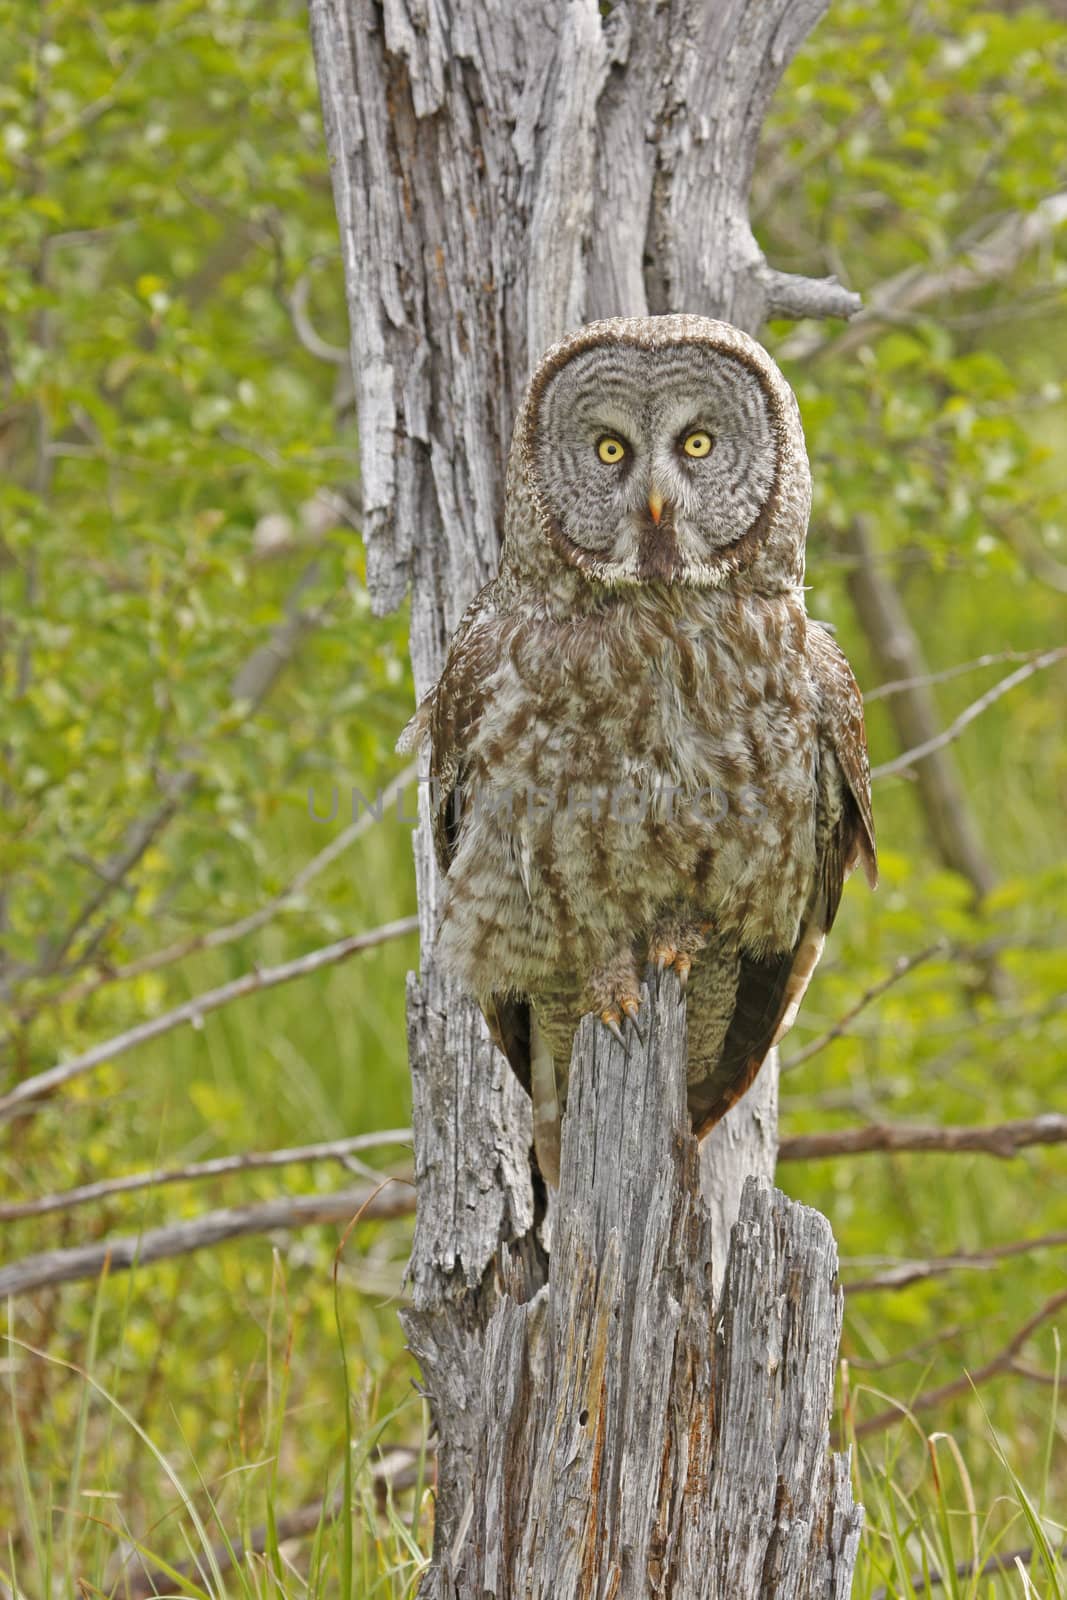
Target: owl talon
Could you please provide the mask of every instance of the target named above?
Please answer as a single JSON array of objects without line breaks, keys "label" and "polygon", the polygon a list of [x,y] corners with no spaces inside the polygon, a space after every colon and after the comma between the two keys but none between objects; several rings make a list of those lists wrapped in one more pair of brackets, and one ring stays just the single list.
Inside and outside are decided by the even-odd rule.
[{"label": "owl talon", "polygon": [[600,1020],[603,1025],[626,1050],[627,1040],[620,1025],[621,1017],[616,1009],[601,1011]]},{"label": "owl talon", "polygon": [[627,1028],[633,1032],[643,1046],[646,1042],[646,1033],[641,1024],[639,1016],[639,1002],[630,998],[621,1001],[621,1007],[625,1015]]},{"label": "owl talon", "polygon": [[671,967],[678,976],[681,994],[685,996],[695,954],[705,947],[707,935],[711,927],[711,923],[683,923],[665,924],[659,933],[653,935],[649,945],[648,961],[655,978],[657,998],[661,991],[663,973]]}]

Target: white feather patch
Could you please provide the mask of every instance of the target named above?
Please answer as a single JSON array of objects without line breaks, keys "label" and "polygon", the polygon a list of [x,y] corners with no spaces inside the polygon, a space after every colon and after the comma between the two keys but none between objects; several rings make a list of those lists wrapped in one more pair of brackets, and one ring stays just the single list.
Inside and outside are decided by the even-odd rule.
[{"label": "white feather patch", "polygon": [[786,988],[787,1007],[771,1044],[776,1046],[793,1025],[813,973],[821,956],[825,943],[825,933],[816,931],[810,926],[802,938]]}]

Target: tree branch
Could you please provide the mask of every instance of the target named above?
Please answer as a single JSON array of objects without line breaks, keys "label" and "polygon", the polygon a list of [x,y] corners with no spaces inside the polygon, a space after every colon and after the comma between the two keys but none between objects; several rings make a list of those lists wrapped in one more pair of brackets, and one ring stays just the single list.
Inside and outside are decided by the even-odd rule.
[{"label": "tree branch", "polygon": [[867,291],[866,304],[846,331],[829,336],[821,330],[801,329],[790,335],[781,345],[780,356],[786,360],[802,360],[848,353],[866,340],[875,329],[942,298],[957,297],[1008,277],[1034,248],[1048,241],[1067,218],[1067,192],[1044,198],[1031,212],[1018,212],[990,220],[977,239],[956,242],[956,259],[939,268],[910,268]]},{"label": "tree branch", "polygon": [[[957,1563],[954,1569],[955,1578],[963,1580],[1014,1572],[1019,1566],[1028,1567],[1034,1563],[1036,1553],[1034,1547],[1023,1547],[989,1557],[981,1562],[965,1561]],[[926,1573],[916,1574],[908,1579],[910,1589],[916,1594],[925,1595],[930,1587],[943,1587],[946,1582],[945,1576],[935,1568]],[[894,1600],[899,1592],[895,1585],[891,1587],[883,1586],[873,1592],[870,1600]],[[1067,1543],[1058,1551],[1061,1556],[1067,1553]]]},{"label": "tree branch", "polygon": [[180,1182],[201,1181],[242,1172],[324,1161],[342,1161],[359,1151],[391,1145],[409,1145],[412,1137],[410,1128],[379,1131],[300,1147],[260,1152],[247,1152],[155,1171],[135,1173],[98,1181],[30,1200],[0,1204],[0,1222],[9,1222],[74,1209],[82,1205],[120,1195]]},{"label": "tree branch", "polygon": [[[783,1138],[778,1161],[793,1162],[889,1151],[956,1153],[989,1153],[1008,1159],[1023,1148],[1067,1142],[1067,1118],[1052,1113],[1032,1119],[983,1127],[897,1126],[883,1125]],[[0,1204],[0,1222],[8,1222],[75,1209],[86,1204],[173,1183],[202,1181],[237,1173],[325,1161],[341,1161],[362,1150],[412,1142],[411,1129],[397,1128],[303,1146],[263,1152],[247,1152],[159,1170],[122,1175],[27,1200]],[[982,1252],[972,1257],[944,1257],[945,1265],[904,1263],[897,1272],[916,1270],[916,1277],[934,1275],[966,1260],[986,1259]],[[897,1277],[890,1275],[877,1287],[897,1287]],[[1000,1253],[1015,1253],[1029,1247],[1024,1243]],[[876,1285],[852,1284],[854,1290]],[[988,1259],[1000,1259],[996,1250]],[[1060,1236],[1048,1236],[1052,1243]]]},{"label": "tree branch", "polygon": [[1056,1232],[1028,1239],[1011,1241],[972,1252],[960,1252],[923,1261],[902,1261],[875,1277],[848,1281],[846,1287],[849,1295],[870,1292],[894,1291],[959,1270],[982,1269],[1002,1261],[1048,1248],[1059,1248],[1067,1243],[1067,1232]]},{"label": "tree branch", "polygon": [[[79,1002],[106,985],[131,979],[179,961],[192,954],[221,947],[246,937],[266,925],[289,903],[300,896],[312,881],[322,873],[365,833],[375,818],[375,813],[368,809],[345,828],[301,868],[285,888],[256,910],[235,922],[180,941],[119,966],[105,970],[95,976],[60,993],[51,1003],[58,1005]],[[382,808],[390,808],[404,789],[417,776],[417,764],[413,763],[403,769],[382,792]],[[412,930],[405,926],[395,936],[400,937]]]},{"label": "tree branch", "polygon": [[786,272],[764,265],[759,274],[767,295],[767,316],[797,319],[850,319],[861,313],[863,301],[860,295],[842,286],[835,276],[813,278]]},{"label": "tree branch", "polygon": [[917,1412],[933,1409],[959,1394],[971,1392],[979,1384],[1012,1371],[1015,1358],[1035,1331],[1067,1304],[1067,1289],[1047,1299],[1039,1310],[1026,1322],[996,1356],[976,1371],[919,1394],[908,1405],[891,1407],[855,1426],[853,1437],[857,1440],[885,1431]]},{"label": "tree branch", "polygon": [[872,781],[902,772],[955,740],[980,715],[1010,690],[1039,671],[1067,658],[1067,646],[1061,646],[1041,653],[993,686],[963,711],[941,732],[890,761],[871,769]]},{"label": "tree branch", "polygon": [[349,937],[272,968],[256,969],[224,985],[204,993],[101,1044],[82,1055],[22,1081],[0,1099],[0,1122],[8,1120],[18,1107],[51,1091],[141,1045],[184,1025],[200,1026],[206,1015],[250,994],[267,990],[337,964],[362,951],[417,930],[417,918],[407,917],[370,931]]},{"label": "tree branch", "polygon": [[847,1032],[849,1025],[871,1004],[920,965],[935,956],[948,954],[950,947],[946,940],[940,939],[916,954],[899,957],[889,974],[867,989],[853,1006],[824,1033],[782,1062],[781,1070],[783,1074],[793,1070]]},{"label": "tree branch", "polygon": [[900,1152],[985,1153],[1008,1159],[1029,1146],[1067,1143],[1067,1115],[1047,1113],[1033,1118],[985,1126],[960,1126],[872,1124],[866,1127],[788,1137],[780,1140],[779,1161],[796,1161],[881,1152]]},{"label": "tree branch", "polygon": [[[198,774],[187,767],[164,778],[165,798],[150,812],[130,824],[121,848],[105,863],[96,868],[101,883],[79,909],[62,934],[49,945],[37,963],[25,963],[8,971],[0,984],[0,1000],[8,999],[25,978],[44,978],[58,971],[73,943],[109,901],[198,786]],[[231,687],[230,727],[239,726],[257,713],[306,637],[321,620],[330,602],[307,611],[300,610],[299,599],[318,574],[314,561],[303,571],[286,601],[285,615],[265,643],[258,647],[236,674]],[[233,704],[243,708],[237,722],[233,723]]]},{"label": "tree branch", "polygon": [[348,368],[351,352],[345,347],[338,347],[322,338],[312,324],[309,311],[310,275],[306,270],[297,279],[291,291],[284,298],[294,329],[303,348],[314,357],[329,364]]},{"label": "tree branch", "polygon": [[994,665],[1032,662],[1042,654],[1042,650],[1021,651],[1005,650],[989,653],[965,662],[941,670],[889,681],[864,692],[863,698],[865,705],[908,691],[937,685],[973,671]]},{"label": "tree branch", "polygon": [[[877,569],[878,554],[865,523],[857,517],[845,533],[845,548],[856,557],[856,566],[846,577],[848,592],[880,675],[886,678],[922,678],[928,671],[921,646],[893,581]],[[931,842],[942,863],[971,883],[977,901],[982,899],[996,884],[996,871],[986,851],[971,805],[950,755],[933,750],[917,771],[917,788]],[[900,748],[911,749],[940,736],[941,721],[934,698],[928,687],[915,686],[895,693],[888,707]]]},{"label": "tree branch", "polygon": [[101,1273],[123,1271],[256,1234],[328,1224],[386,1220],[409,1215],[412,1208],[411,1179],[406,1174],[389,1175],[383,1183],[338,1191],[328,1195],[299,1195],[213,1211],[179,1222],[97,1243],[39,1253],[0,1269],[0,1299],[80,1280],[97,1278]]}]

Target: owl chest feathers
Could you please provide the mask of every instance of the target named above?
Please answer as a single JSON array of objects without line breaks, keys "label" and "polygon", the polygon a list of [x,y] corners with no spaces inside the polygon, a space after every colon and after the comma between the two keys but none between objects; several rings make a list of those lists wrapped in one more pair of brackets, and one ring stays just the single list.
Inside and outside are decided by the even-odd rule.
[{"label": "owl chest feathers", "polygon": [[806,667],[804,610],[798,595],[748,596],[663,590],[622,596],[583,615],[558,619],[532,608],[496,618],[498,646],[485,660],[480,709],[465,741],[466,796],[457,854],[448,878],[455,889],[445,932],[456,965],[480,988],[478,966],[512,968],[519,987],[585,942],[592,949],[625,927],[646,927],[671,906],[712,918],[718,928],[754,950],[790,945],[814,870],[817,739],[815,701]]}]

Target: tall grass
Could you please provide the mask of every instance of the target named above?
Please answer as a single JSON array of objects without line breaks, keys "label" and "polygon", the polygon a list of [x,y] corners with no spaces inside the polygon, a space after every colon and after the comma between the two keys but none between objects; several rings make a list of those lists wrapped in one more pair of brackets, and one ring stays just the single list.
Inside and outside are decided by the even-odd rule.
[{"label": "tall grass", "polygon": [[[188,1444],[164,1450],[104,1379],[110,1361],[97,1342],[107,1282],[98,1283],[84,1364],[64,1361],[20,1337],[11,1304],[4,1339],[9,1437],[18,1490],[17,1527],[7,1530],[0,1554],[0,1581],[14,1600],[51,1600],[54,1596],[169,1595],[208,1600],[370,1600],[407,1600],[426,1564],[432,1499],[427,1482],[426,1410],[414,1392],[387,1409],[379,1386],[349,1382],[353,1359],[344,1337],[343,1287],[335,1286],[336,1341],[333,1360],[343,1404],[333,1422],[333,1441],[319,1463],[320,1501],[297,1510],[290,1498],[285,1463],[300,1450],[301,1409],[289,1401],[295,1328],[283,1262],[275,1252],[270,1304],[262,1352],[266,1373],[261,1449],[253,1449],[242,1426],[230,1468],[209,1476]],[[78,1388],[77,1421],[71,1451],[35,1483],[30,1472],[28,1429],[19,1386],[39,1363]],[[411,1442],[412,1470],[399,1497],[376,1469],[384,1436],[394,1432]],[[87,1472],[85,1444],[90,1432],[101,1442],[115,1425],[125,1436],[123,1453],[138,1475],[140,1493],[128,1496],[128,1474],[114,1472],[107,1449],[100,1449]]]},{"label": "tall grass", "polygon": [[[165,1451],[101,1377],[108,1360],[97,1344],[104,1285],[98,1287],[84,1366],[58,1360],[19,1337],[10,1309],[6,1369],[13,1452],[20,1486],[21,1556],[10,1531],[0,1558],[0,1579],[14,1600],[153,1593],[213,1600],[408,1600],[426,1566],[432,1523],[432,1497],[426,1473],[427,1416],[414,1394],[390,1407],[373,1383],[360,1400],[363,1373],[346,1345],[345,1294],[339,1278],[334,1284],[335,1369],[342,1406],[332,1447],[320,1467],[322,1494],[294,1537],[285,1461],[301,1427],[301,1407],[289,1404],[295,1317],[281,1260],[276,1254],[263,1354],[267,1372],[263,1448],[236,1455],[230,1469],[209,1480],[190,1449]],[[942,1429],[928,1433],[901,1402],[905,1425],[921,1452],[908,1458],[902,1433],[889,1436],[879,1450],[852,1447],[856,1492],[867,1512],[853,1600],[992,1600],[1015,1595],[1067,1600],[1067,1569],[1060,1555],[1067,1529],[1049,1504],[1058,1410],[1054,1400],[1048,1414],[1042,1477],[1028,1487],[1011,1465],[992,1424],[967,1450]],[[55,1464],[44,1494],[31,1488],[18,1386],[35,1362],[63,1371],[79,1387],[78,1419],[67,1460]],[[125,1434],[140,1473],[153,1481],[134,1527],[118,1478],[86,1474],[86,1438],[113,1423]],[[374,1466],[384,1439],[403,1436],[414,1445],[413,1470],[397,1494],[375,1482]],[[982,1489],[975,1485],[967,1455],[983,1455]]]}]

